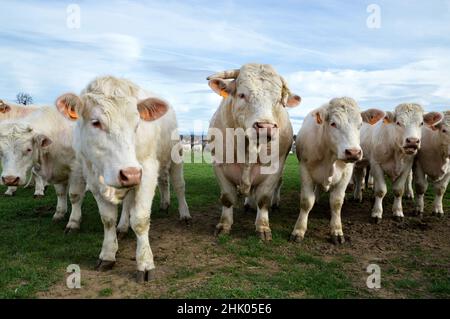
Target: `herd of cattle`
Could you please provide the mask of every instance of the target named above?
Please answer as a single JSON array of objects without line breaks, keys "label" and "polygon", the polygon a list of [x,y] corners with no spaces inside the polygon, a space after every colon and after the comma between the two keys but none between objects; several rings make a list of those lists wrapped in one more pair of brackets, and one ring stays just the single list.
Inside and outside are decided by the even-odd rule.
[{"label": "herd of cattle", "polygon": [[[91,191],[97,203],[104,229],[104,238],[97,269],[103,271],[113,268],[118,248],[118,241],[131,227],[137,238],[136,258],[138,283],[149,280],[155,267],[149,240],[150,210],[157,185],[161,196],[160,209],[167,210],[170,204],[170,182],[177,196],[180,218],[189,222],[191,217],[185,197],[185,185],[182,162],[174,160],[174,154],[183,152],[181,144],[171,138],[178,129],[174,110],[166,101],[126,80],[108,76],[94,79],[79,95],[68,93],[59,97],[53,106],[21,106],[0,100],[0,152],[2,168],[1,182],[8,187],[6,194],[13,195],[17,187],[25,185],[35,178],[35,196],[43,196],[45,184],[55,185],[57,205],[53,220],[62,220],[67,212],[67,194],[72,205],[66,233],[79,229],[82,216],[81,206],[86,190]],[[334,99],[309,113],[296,137],[296,150],[299,161],[301,182],[300,213],[290,238],[297,243],[304,238],[309,214],[321,191],[330,192],[331,238],[336,245],[344,242],[341,213],[347,187],[353,182],[355,200],[362,201],[362,190],[368,176],[372,177],[375,200],[371,216],[376,223],[382,221],[382,202],[387,191],[385,175],[392,179],[394,196],[393,213],[395,219],[403,219],[402,200],[405,191],[411,197],[413,179],[417,198],[417,214],[424,212],[424,195],[428,182],[432,182],[435,190],[433,213],[444,215],[442,201],[450,176],[450,111],[425,113],[419,104],[401,104],[391,113],[372,108],[362,112],[353,98],[343,97]],[[287,110],[300,104],[302,98],[291,93],[286,82],[270,65],[246,64],[240,69],[221,72],[208,77],[209,87],[223,98],[210,123],[210,127],[222,133],[223,143],[217,143],[217,137],[210,136],[211,153],[216,157],[213,166],[221,191],[222,214],[216,228],[218,234],[229,233],[233,223],[233,210],[242,194],[246,206],[256,209],[256,231],[262,240],[272,240],[268,209],[279,206],[283,168],[293,142],[293,133]],[[256,151],[257,161],[232,162],[216,160],[219,155],[238,152],[226,142],[228,134],[234,134],[230,128],[256,131],[246,136],[245,152]],[[264,173],[264,165],[259,159],[263,144],[277,144],[276,169],[269,174]],[[117,226],[117,207],[122,203],[122,212]],[[252,150],[248,138],[256,141]],[[218,153],[218,144],[224,148]]]}]

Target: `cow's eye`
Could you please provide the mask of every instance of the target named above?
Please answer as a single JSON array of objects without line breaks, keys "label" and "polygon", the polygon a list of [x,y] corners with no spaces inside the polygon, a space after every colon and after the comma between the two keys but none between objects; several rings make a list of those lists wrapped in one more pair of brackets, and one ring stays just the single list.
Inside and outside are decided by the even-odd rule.
[{"label": "cow's eye", "polygon": [[396,122],[397,126],[401,126],[401,123],[400,122]]},{"label": "cow's eye", "polygon": [[421,122],[420,126],[423,126],[424,124],[424,122]]},{"label": "cow's eye", "polygon": [[26,152],[27,151],[29,153],[33,152],[32,151],[32,149],[31,148],[27,148]]},{"label": "cow's eye", "polygon": [[102,126],[100,121],[98,120],[91,120],[91,123],[93,127],[100,129],[102,129]]},{"label": "cow's eye", "polygon": [[239,96],[238,97],[241,99],[245,99],[245,94],[241,93],[237,95]]},{"label": "cow's eye", "polygon": [[443,133],[447,133],[447,130],[445,129],[442,130]]},{"label": "cow's eye", "polygon": [[333,121],[330,125],[335,128],[337,128],[337,124],[334,122]]}]

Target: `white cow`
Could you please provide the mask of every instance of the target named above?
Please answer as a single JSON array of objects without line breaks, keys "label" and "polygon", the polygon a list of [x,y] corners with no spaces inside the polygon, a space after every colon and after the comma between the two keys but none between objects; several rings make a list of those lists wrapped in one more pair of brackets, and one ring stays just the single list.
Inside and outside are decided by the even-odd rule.
[{"label": "white cow", "polygon": [[78,121],[74,133],[74,143],[80,163],[89,188],[95,197],[104,227],[104,239],[97,270],[109,270],[114,265],[118,246],[116,228],[118,203],[123,202],[123,209],[129,214],[131,227],[137,237],[136,259],[137,265],[137,281],[142,282],[150,278],[155,267],[152,253],[149,242],[150,212],[158,177],[159,166],[158,155],[158,142],[162,137],[161,123],[156,121],[170,110],[168,103],[159,98],[151,96],[130,81],[109,77],[101,77],[92,81],[79,96],[68,93],[57,99],[56,106],[66,117]]},{"label": "white cow", "polygon": [[25,185],[27,172],[33,168],[36,174],[43,180],[55,187],[57,198],[57,207],[53,218],[56,222],[62,219],[67,211],[67,191],[69,186],[70,199],[72,206],[72,214],[80,214],[82,201],[84,194],[84,184],[79,174],[73,174],[72,166],[75,159],[75,154],[71,144],[73,123],[63,118],[54,107],[42,106],[28,116],[19,120],[3,122],[0,128],[0,147],[2,155],[2,179],[6,185]]},{"label": "white cow", "polygon": [[345,241],[341,221],[341,210],[345,197],[345,192],[352,175],[354,163],[362,158],[362,151],[360,145],[360,135],[359,131],[363,121],[373,122],[385,115],[382,111],[372,109],[361,113],[358,105],[353,99],[346,97],[333,99],[328,103],[310,113],[305,119],[297,136],[296,145],[297,156],[300,162],[301,191],[300,200],[300,213],[291,236],[291,241],[302,242],[307,228],[308,216],[314,204],[316,197],[316,193],[319,189],[323,191],[330,191],[331,225],[331,239],[334,244],[340,244]]},{"label": "white cow", "polygon": [[[223,97],[221,104],[211,120],[209,134],[211,154],[214,158],[213,167],[221,189],[222,214],[219,222],[216,227],[216,234],[229,234],[233,221],[233,208],[237,203],[237,196],[238,192],[248,198],[246,203],[252,206],[257,206],[256,231],[262,240],[272,240],[269,224],[269,206],[279,204],[279,189],[281,185],[281,177],[286,159],[292,144],[292,128],[286,108],[297,106],[301,100],[299,96],[291,94],[284,79],[269,65],[253,64],[245,64],[240,70],[224,71],[208,77],[209,85],[215,92]],[[266,165],[275,165],[272,172],[264,172]],[[242,141],[233,142],[240,131]],[[264,152],[270,153],[269,160],[264,160]],[[254,161],[249,160],[254,155]]]},{"label": "white cow", "polygon": [[[39,108],[33,105],[26,106],[4,101],[0,99],[0,123],[9,120],[13,120],[23,118],[29,115],[33,112],[39,109]],[[44,196],[45,186],[44,181],[37,175],[32,171],[32,177],[35,181],[35,189],[34,196],[35,198]],[[16,190],[17,190],[17,186],[8,186],[5,195],[9,196],[13,196]],[[2,180],[2,183],[5,183],[5,180]]]},{"label": "white cow", "polygon": [[[404,217],[402,207],[402,197],[404,193],[405,184],[410,174],[415,156],[421,145],[421,141],[422,129],[424,122],[428,125],[433,125],[440,121],[442,117],[441,113],[431,112],[425,115],[421,106],[417,104],[401,104],[395,108],[395,112],[387,112],[384,120],[379,122],[372,126],[368,125],[363,125],[361,132],[361,145],[363,149],[364,155],[370,165],[370,171],[374,178],[374,186],[375,202],[371,214],[373,222],[377,223],[381,222],[383,210],[382,203],[384,197],[387,191],[385,179],[385,174],[389,176],[393,183],[394,201],[392,210],[394,217],[397,221],[401,221]],[[360,169],[355,171],[357,183],[361,183],[362,174]]]},{"label": "white cow", "polygon": [[442,200],[450,179],[450,111],[445,111],[443,121],[433,126],[426,126],[422,128],[422,146],[415,160],[414,169],[414,173],[417,197],[416,212],[421,216],[424,211],[424,194],[427,189],[429,180],[433,185],[435,192],[435,196],[432,213],[439,217],[443,216],[444,212],[442,204]]}]

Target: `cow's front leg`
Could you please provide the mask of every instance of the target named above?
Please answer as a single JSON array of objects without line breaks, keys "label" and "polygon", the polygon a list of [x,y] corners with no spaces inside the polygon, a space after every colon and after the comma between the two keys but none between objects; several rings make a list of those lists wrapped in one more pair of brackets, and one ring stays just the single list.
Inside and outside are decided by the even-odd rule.
[{"label": "cow's front leg", "polygon": [[104,228],[104,237],[103,242],[102,249],[100,253],[98,262],[96,266],[96,270],[101,271],[106,271],[112,269],[115,263],[116,259],[116,253],[118,249],[118,245],[116,233],[117,209],[117,205],[111,203],[103,199],[102,195],[95,191],[93,191],[94,197],[96,200],[101,218]]},{"label": "cow's front leg", "polygon": [[233,207],[237,201],[237,197],[236,188],[224,175],[222,167],[213,167],[221,189],[221,195],[220,200],[222,204],[222,212],[221,217],[219,222],[216,226],[215,235],[228,234],[230,233],[233,222]]},{"label": "cow's front leg", "polygon": [[374,179],[374,192],[375,200],[371,215],[372,221],[377,224],[381,222],[383,211],[383,207],[382,205],[384,196],[386,195],[387,189],[384,175],[384,171],[382,170],[381,166],[375,163],[371,163],[371,173]]},{"label": "cow's front leg", "polygon": [[13,186],[9,186],[5,192],[4,195],[9,196],[14,196],[15,192],[17,191],[17,187]]},{"label": "cow's front leg", "polygon": [[394,181],[393,186],[394,200],[392,209],[393,213],[393,216],[396,221],[403,221],[404,217],[402,205],[402,198],[404,193],[406,181],[408,177],[410,174],[410,169],[407,169]]},{"label": "cow's front leg", "polygon": [[68,223],[66,226],[65,233],[75,232],[79,230],[82,218],[82,210],[81,210],[86,190],[86,183],[80,174],[71,174],[69,182],[69,199],[71,203],[71,212]]},{"label": "cow's front leg", "polygon": [[444,178],[439,181],[434,183],[435,199],[434,197],[433,208],[433,212],[431,212],[439,217],[443,217],[444,213],[442,202],[446,189],[450,179],[450,173],[447,173],[444,177]]},{"label": "cow's front leg", "polygon": [[420,163],[421,162],[417,162],[414,169],[414,174],[415,188],[417,197],[416,201],[415,214],[418,216],[423,216],[424,210],[424,195],[428,187],[428,182],[425,174]]},{"label": "cow's front leg", "polygon": [[192,218],[190,214],[188,205],[186,201],[185,194],[185,183],[183,171],[183,163],[175,163],[173,162],[170,169],[170,174],[173,187],[177,197],[180,220],[185,221],[187,224]]},{"label": "cow's front leg", "polygon": [[57,222],[63,219],[67,211],[67,185],[65,184],[55,184],[54,186],[57,198],[57,206],[55,214],[53,216],[53,221]]},{"label": "cow's front leg", "polygon": [[33,172],[32,173],[34,176],[35,183],[35,187],[34,198],[40,198],[44,197],[45,187],[45,183],[42,177],[37,174]]},{"label": "cow's front leg", "polygon": [[136,235],[137,241],[136,251],[137,273],[137,282],[140,283],[151,280],[153,276],[153,271],[155,267],[153,256],[149,241],[150,217],[151,207],[157,183],[158,166],[159,166],[158,162],[153,159],[148,159],[143,165],[141,184],[135,189],[126,195],[135,198],[130,204],[130,221],[131,227]]},{"label": "cow's front leg", "polygon": [[310,211],[315,203],[315,190],[314,192],[315,185],[308,171],[306,166],[300,161],[300,165],[301,185],[302,185],[300,197],[300,211],[299,216],[290,237],[290,240],[296,242],[301,242],[303,239],[307,229],[308,216]]},{"label": "cow's front leg", "polygon": [[260,239],[264,241],[272,241],[272,235],[269,222],[269,209],[271,205],[271,200],[273,196],[274,191],[278,188],[279,174],[274,174],[267,176],[263,183],[258,186],[255,192],[256,199],[257,205],[257,215],[255,223],[256,231],[259,235]]},{"label": "cow's front leg", "polygon": [[341,179],[338,184],[333,187],[330,192],[330,201],[331,218],[330,222],[331,238],[332,243],[336,245],[345,243],[345,240],[343,230],[342,228],[341,213],[342,206],[344,202],[345,196],[345,192],[352,175],[353,170],[351,166],[353,164],[347,164],[347,167]]}]

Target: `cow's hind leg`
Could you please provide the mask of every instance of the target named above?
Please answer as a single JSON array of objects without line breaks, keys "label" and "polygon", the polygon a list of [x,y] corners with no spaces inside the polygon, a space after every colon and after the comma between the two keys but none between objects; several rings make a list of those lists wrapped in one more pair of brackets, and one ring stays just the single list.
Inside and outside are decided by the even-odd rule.
[{"label": "cow's hind leg", "polygon": [[439,217],[442,217],[444,214],[443,206],[442,203],[443,197],[447,188],[450,178],[450,173],[447,173],[444,177],[444,178],[439,181],[434,183],[435,196],[433,204],[433,214],[435,214]]},{"label": "cow's hind leg", "polygon": [[169,173],[167,168],[164,167],[160,169],[158,179],[158,187],[160,195],[160,212],[166,213],[166,215],[169,211],[170,203],[170,190]]},{"label": "cow's hind leg", "polygon": [[372,222],[377,223],[377,224],[381,222],[383,212],[383,208],[382,203],[387,191],[387,188],[384,175],[384,171],[382,169],[378,164],[374,163],[375,164],[371,164],[371,168],[370,171],[374,178],[374,191],[375,201],[372,210],[371,214]]},{"label": "cow's hind leg", "polygon": [[216,226],[215,235],[228,234],[230,233],[233,222],[233,206],[237,203],[237,198],[236,187],[228,181],[228,180],[224,175],[222,169],[215,167],[214,170],[220,186],[221,190],[221,195],[220,200],[222,204],[222,212],[221,217],[219,222]]},{"label": "cow's hind leg", "polygon": [[71,203],[71,212],[68,223],[66,226],[65,233],[75,232],[74,231],[79,231],[82,218],[82,204],[85,196],[86,188],[86,184],[83,177],[77,172],[72,171],[69,181],[69,199]]},{"label": "cow's hind leg", "polygon": [[53,221],[57,222],[63,219],[67,211],[67,185],[65,184],[55,184],[54,186],[57,197],[57,206],[55,214],[53,216]]},{"label": "cow's hind leg", "polygon": [[177,197],[180,220],[183,220],[187,222],[191,221],[191,216],[189,212],[189,208],[185,196],[185,183],[183,171],[183,162],[179,163],[172,163],[170,170],[171,179],[173,187]]}]

